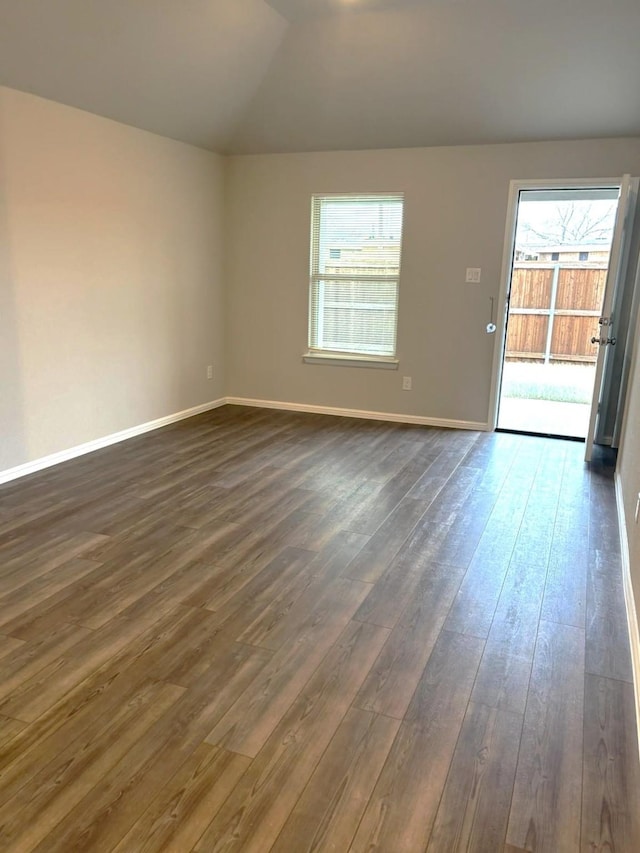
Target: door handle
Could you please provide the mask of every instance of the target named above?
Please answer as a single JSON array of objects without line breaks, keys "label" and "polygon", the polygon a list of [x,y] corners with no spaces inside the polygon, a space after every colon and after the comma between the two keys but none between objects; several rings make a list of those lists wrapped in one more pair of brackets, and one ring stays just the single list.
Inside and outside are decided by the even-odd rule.
[{"label": "door handle", "polygon": [[610,337],[606,338],[593,336],[591,339],[591,343],[601,345],[615,345],[617,341],[616,337]]},{"label": "door handle", "polygon": [[491,334],[495,333],[496,329],[496,325],[494,322],[494,297],[490,297],[490,321],[486,327],[486,333]]}]

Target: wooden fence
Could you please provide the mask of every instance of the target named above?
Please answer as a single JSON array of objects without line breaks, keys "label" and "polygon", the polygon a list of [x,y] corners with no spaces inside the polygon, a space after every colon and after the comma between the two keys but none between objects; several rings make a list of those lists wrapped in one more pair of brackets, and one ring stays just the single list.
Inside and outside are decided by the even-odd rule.
[{"label": "wooden fence", "polygon": [[578,266],[574,264],[555,263],[547,264],[516,263],[513,270],[506,349],[506,358],[551,361],[595,362],[597,354],[597,345],[592,345],[590,338],[599,334],[598,319],[600,315],[608,267]]}]

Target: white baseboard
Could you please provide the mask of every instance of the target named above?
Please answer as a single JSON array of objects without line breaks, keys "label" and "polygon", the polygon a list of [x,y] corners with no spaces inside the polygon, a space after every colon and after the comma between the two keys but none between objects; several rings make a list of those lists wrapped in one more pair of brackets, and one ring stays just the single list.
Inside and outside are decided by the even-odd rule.
[{"label": "white baseboard", "polygon": [[478,422],[437,418],[395,413],[331,407],[327,406],[235,397],[226,397],[227,404],[282,410],[331,415],[335,416],[375,420],[446,428],[461,429],[477,431],[488,431],[489,427],[486,422]]},{"label": "white baseboard", "polygon": [[340,416],[437,427],[481,431],[488,430],[488,423],[426,417],[392,413],[370,411],[257,399],[225,397],[141,424],[5,470],[0,472],[0,485],[78,457],[173,423],[219,407],[226,404]]},{"label": "white baseboard", "polygon": [[219,407],[226,403],[225,397],[206,403],[141,424],[67,449],[14,467],[0,472],[0,484],[6,483],[69,460],[92,452],[173,423]]},{"label": "white baseboard", "polygon": [[631,578],[629,549],[626,525],[621,479],[618,472],[615,472],[615,489],[621,550],[621,554],[624,590],[627,619],[631,651],[634,689],[636,708],[636,719],[638,731],[638,741],[640,745],[640,633]]}]

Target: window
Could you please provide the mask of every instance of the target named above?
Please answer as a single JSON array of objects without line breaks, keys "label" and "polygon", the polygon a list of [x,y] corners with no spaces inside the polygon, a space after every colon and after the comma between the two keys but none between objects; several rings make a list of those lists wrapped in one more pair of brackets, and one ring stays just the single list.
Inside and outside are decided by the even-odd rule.
[{"label": "window", "polygon": [[347,356],[367,356],[382,359],[393,359],[396,351],[396,335],[403,213],[403,195],[340,195],[314,196],[312,202],[309,326],[309,354],[333,354]]},{"label": "window", "polygon": [[558,261],[559,259],[559,252],[552,252],[551,255],[551,260],[554,261]]},{"label": "window", "polygon": [[589,258],[589,252],[587,251],[580,251],[579,254],[579,261],[587,261]]}]

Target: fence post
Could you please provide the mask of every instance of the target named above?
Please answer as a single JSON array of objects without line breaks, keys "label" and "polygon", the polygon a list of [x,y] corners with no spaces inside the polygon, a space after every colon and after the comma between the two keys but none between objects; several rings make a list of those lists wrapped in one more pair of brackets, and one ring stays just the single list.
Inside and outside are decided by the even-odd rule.
[{"label": "fence post", "polygon": [[551,348],[557,296],[559,278],[560,264],[556,263],[554,266],[552,283],[548,324],[544,362],[546,364],[550,363]]}]

